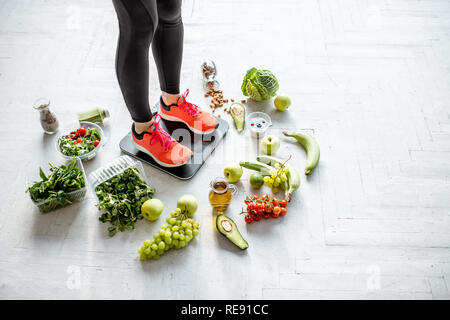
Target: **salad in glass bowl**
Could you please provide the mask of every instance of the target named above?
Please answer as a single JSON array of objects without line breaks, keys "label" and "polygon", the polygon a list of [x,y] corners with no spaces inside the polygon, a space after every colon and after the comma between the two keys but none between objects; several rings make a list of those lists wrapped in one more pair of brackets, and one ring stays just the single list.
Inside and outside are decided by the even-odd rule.
[{"label": "salad in glass bowl", "polygon": [[67,133],[58,138],[56,145],[58,152],[65,158],[69,159],[78,158],[82,160],[89,160],[94,158],[104,143],[104,133],[100,126],[90,122],[80,122],[80,126]]}]

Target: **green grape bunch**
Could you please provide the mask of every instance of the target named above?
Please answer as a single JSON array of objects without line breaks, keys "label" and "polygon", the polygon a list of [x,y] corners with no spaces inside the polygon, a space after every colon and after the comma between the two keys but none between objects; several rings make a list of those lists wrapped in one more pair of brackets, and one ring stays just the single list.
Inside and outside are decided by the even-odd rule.
[{"label": "green grape bunch", "polygon": [[290,170],[283,165],[281,165],[278,163],[274,164],[275,170],[270,170],[269,175],[264,177],[263,179],[267,186],[273,190],[271,191],[275,194],[279,192],[279,188],[282,184],[287,182],[288,178],[287,179],[287,174]]},{"label": "green grape bunch", "polygon": [[161,225],[160,230],[153,235],[153,240],[145,240],[143,246],[138,250],[141,260],[151,260],[149,259],[157,260],[167,251],[171,249],[179,249],[185,247],[193,238],[199,234],[199,229],[200,223],[182,213],[181,209],[178,208],[171,212],[170,217],[166,218],[167,225]]}]

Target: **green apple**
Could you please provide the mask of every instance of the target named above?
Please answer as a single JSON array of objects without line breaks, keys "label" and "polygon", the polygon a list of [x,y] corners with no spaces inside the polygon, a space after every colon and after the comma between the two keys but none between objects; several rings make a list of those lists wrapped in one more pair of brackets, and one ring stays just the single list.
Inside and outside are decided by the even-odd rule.
[{"label": "green apple", "polygon": [[243,173],[243,171],[242,167],[238,164],[236,165],[230,165],[225,167],[224,170],[224,176],[229,183],[234,183],[238,181],[241,177]]},{"label": "green apple", "polygon": [[284,111],[291,105],[291,101],[289,97],[287,96],[282,95],[278,95],[274,100],[274,105],[276,109],[280,111]]},{"label": "green apple", "polygon": [[257,189],[261,188],[261,187],[264,183],[263,177],[260,173],[256,172],[250,176],[250,184],[252,188]]},{"label": "green apple", "polygon": [[280,145],[280,141],[278,137],[270,135],[266,135],[261,141],[261,148],[265,154],[266,153],[267,155],[271,155],[275,153],[279,149]]},{"label": "green apple", "polygon": [[144,202],[141,207],[141,212],[144,217],[145,218],[150,221],[154,221],[157,220],[163,211],[164,207],[163,203],[158,199],[149,199]]},{"label": "green apple", "polygon": [[196,198],[192,195],[187,194],[180,197],[177,202],[177,208],[179,208],[180,209],[182,213],[186,214],[189,218],[193,216],[196,211],[198,207],[198,202]]}]

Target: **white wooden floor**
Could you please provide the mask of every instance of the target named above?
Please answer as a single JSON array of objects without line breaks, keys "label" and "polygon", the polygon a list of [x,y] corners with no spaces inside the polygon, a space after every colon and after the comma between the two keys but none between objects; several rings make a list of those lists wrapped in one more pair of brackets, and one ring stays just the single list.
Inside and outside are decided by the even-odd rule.
[{"label": "white wooden floor", "polygon": [[[67,125],[75,120],[77,111],[99,106],[110,108],[112,117],[105,127],[109,142],[100,155],[85,166],[89,172],[121,154],[117,142],[129,130],[130,122],[115,76],[114,59],[118,28],[114,10],[109,0],[86,1],[50,0],[0,0],[0,203],[0,298],[114,299],[293,299],[328,298],[349,299],[450,299],[450,0],[307,0],[251,1],[185,0],[183,7],[185,26],[185,46],[182,79],[183,88],[190,88],[194,100],[206,103],[201,85],[200,64],[204,58],[216,61],[225,96],[241,99],[240,86],[246,70],[253,66],[272,70],[278,77],[282,91],[292,97],[293,104],[287,113],[276,113],[267,105],[250,104],[249,110],[266,109],[274,119],[273,134],[280,129],[307,129],[317,137],[322,149],[320,166],[312,176],[304,178],[285,218],[245,226],[240,211],[242,200],[249,191],[247,171],[228,213],[237,223],[251,247],[242,253],[215,232],[207,194],[209,181],[220,174],[227,163],[254,159],[258,148],[248,135],[238,136],[232,126],[224,143],[191,181],[180,181],[145,165],[145,170],[166,208],[162,221],[175,206],[177,198],[185,193],[193,193],[201,201],[196,217],[202,223],[200,236],[187,248],[167,254],[158,261],[143,263],[138,260],[137,249],[162,223],[138,222],[135,231],[108,237],[105,224],[100,223],[92,194],[82,203],[44,215],[39,213],[24,192],[25,182],[38,173],[38,167],[59,159],[54,150],[55,137],[43,136],[36,111],[31,108],[32,101],[41,96],[49,97],[60,121]],[[302,169],[305,157],[300,147],[283,139],[279,157],[293,156],[292,163]],[[158,98],[158,86],[155,68],[151,63],[151,100]]]}]

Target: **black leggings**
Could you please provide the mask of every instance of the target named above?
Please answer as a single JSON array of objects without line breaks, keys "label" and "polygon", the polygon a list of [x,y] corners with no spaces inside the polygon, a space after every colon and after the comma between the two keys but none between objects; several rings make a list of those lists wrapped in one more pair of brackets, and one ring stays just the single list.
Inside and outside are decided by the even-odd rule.
[{"label": "black leggings", "polygon": [[119,84],[127,107],[133,120],[137,122],[146,122],[151,120],[153,116],[149,106],[148,96],[149,84],[148,50],[151,43],[153,55],[157,68],[161,91],[171,94],[179,94],[180,73],[182,58],[184,30],[181,15],[181,0],[112,0],[118,17],[120,31],[116,55],[116,72]]}]

